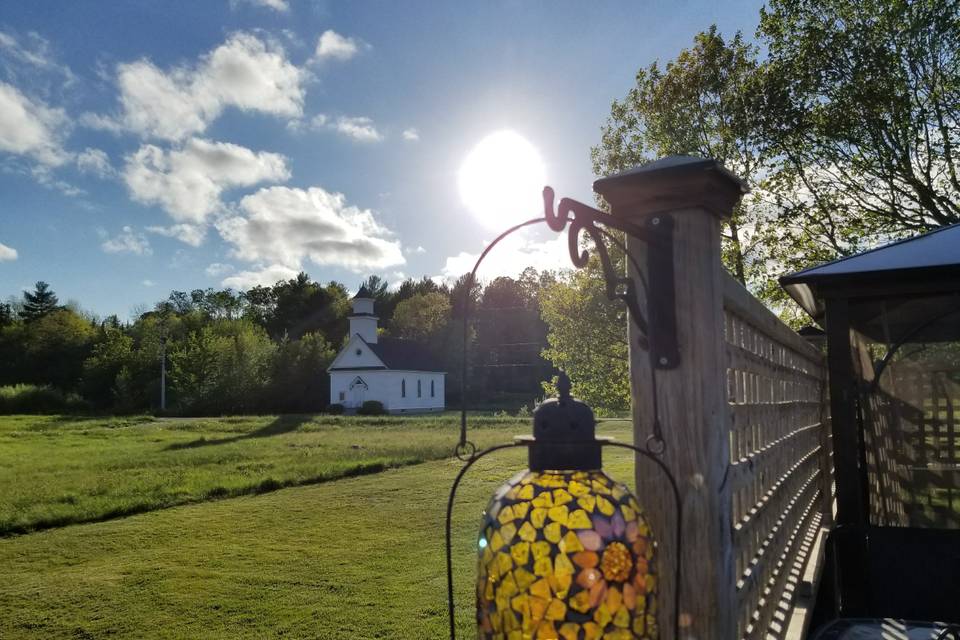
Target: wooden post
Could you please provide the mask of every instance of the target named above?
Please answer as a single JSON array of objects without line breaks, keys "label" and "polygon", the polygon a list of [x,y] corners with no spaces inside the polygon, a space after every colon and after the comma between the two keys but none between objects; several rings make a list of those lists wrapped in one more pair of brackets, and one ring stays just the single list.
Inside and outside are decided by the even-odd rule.
[{"label": "wooden post", "polygon": [[[674,225],[673,264],[679,364],[674,368],[652,368],[648,352],[639,346],[640,335],[632,321],[629,326],[631,381],[635,443],[642,446],[653,433],[652,377],[655,373],[660,418],[666,448],[662,458],[677,478],[683,502],[683,559],[679,633],[674,633],[673,622],[675,509],[668,484],[653,465],[637,457],[637,492],[659,542],[660,614],[661,637],[694,640],[732,640],[736,633],[736,583],[732,543],[730,488],[725,481],[730,461],[727,383],[721,254],[721,220],[729,216],[744,190],[742,182],[715,161],[685,156],[673,156],[595,182],[594,189],[610,204],[613,215],[643,227],[654,223],[654,217],[671,216]],[[628,238],[628,249],[642,269],[647,269],[647,245],[637,238]],[[641,308],[649,310],[643,287],[631,265],[630,272],[636,282]],[[646,278],[658,278],[647,271]]]}]

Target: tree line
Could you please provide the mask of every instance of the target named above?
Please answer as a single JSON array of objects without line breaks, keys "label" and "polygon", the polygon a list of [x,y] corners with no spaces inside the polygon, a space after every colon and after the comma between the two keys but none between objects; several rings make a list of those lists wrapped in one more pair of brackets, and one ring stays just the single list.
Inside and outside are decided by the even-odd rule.
[{"label": "tree line", "polygon": [[[33,290],[0,305],[0,385],[28,384],[47,385],[66,393],[79,394],[94,410],[127,412],[159,409],[162,360],[166,363],[168,408],[174,412],[196,414],[304,412],[323,410],[329,403],[329,377],[325,371],[348,338],[350,293],[342,283],[320,284],[303,272],[293,279],[240,292],[224,289],[177,290],[128,323],[115,316],[100,319],[73,305],[61,305],[48,283],[38,282]],[[501,277],[467,291],[465,276],[451,286],[430,279],[406,280],[393,290],[377,275],[362,282],[374,299],[383,336],[415,341],[434,354],[448,374],[450,392],[458,397],[465,303],[470,305],[469,333],[471,402],[486,406],[534,399],[540,392],[541,381],[549,378],[553,367],[540,355],[547,343],[547,328],[539,316],[540,296],[556,280],[555,275],[528,269],[518,278]]]}]

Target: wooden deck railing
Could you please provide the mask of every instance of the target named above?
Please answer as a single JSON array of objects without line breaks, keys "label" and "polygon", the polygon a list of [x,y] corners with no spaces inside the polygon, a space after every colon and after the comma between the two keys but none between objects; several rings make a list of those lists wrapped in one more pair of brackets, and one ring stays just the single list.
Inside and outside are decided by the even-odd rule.
[{"label": "wooden deck railing", "polygon": [[[721,264],[721,225],[742,194],[742,185],[719,165],[698,160],[673,158],[599,182],[598,191],[610,205],[612,214],[640,226],[657,226],[668,215],[672,224],[672,273],[647,273],[648,278],[671,277],[673,300],[641,300],[641,308],[671,303],[675,312],[679,363],[651,362],[644,337],[634,323],[628,324],[635,442],[644,443],[654,432],[655,416],[663,428],[663,461],[677,478],[681,494],[684,541],[678,550],[673,541],[677,520],[668,485],[651,465],[637,464],[637,491],[658,541],[661,596],[659,619],[663,637],[686,640],[791,639],[803,637],[822,560],[822,528],[831,524],[833,485],[824,388],[825,364],[820,351],[793,332],[725,272]],[[629,273],[644,296],[646,280],[636,273],[637,265],[649,265],[650,249],[644,241],[630,236],[627,247],[633,257]],[[681,553],[679,629],[673,629],[675,582],[671,569]]]},{"label": "wooden deck railing", "polygon": [[786,638],[791,622],[803,629],[805,621],[794,622],[794,607],[797,595],[811,595],[813,586],[802,579],[809,563],[819,564],[821,528],[831,520],[832,474],[828,429],[824,415],[825,366],[822,353],[778,320],[772,313],[729,276],[724,277],[724,315],[727,370],[726,383],[730,415],[730,460],[728,480],[730,486],[736,585],[737,638]]}]

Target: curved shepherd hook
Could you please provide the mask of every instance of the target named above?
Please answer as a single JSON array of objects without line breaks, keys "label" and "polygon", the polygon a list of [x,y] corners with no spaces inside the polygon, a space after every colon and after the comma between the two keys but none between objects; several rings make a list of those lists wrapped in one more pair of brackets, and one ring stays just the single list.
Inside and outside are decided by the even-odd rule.
[{"label": "curved shepherd hook", "polygon": [[[679,629],[679,601],[681,572],[682,514],[679,488],[670,470],[657,456],[664,451],[656,400],[656,369],[677,365],[673,354],[676,350],[672,286],[672,271],[664,268],[664,245],[669,255],[672,226],[668,218],[658,231],[628,223],[572,199],[562,198],[554,211],[554,190],[548,186],[543,189],[544,217],[529,219],[506,230],[485,247],[467,278],[463,295],[463,342],[461,374],[461,405],[460,438],[455,450],[455,457],[466,463],[455,478],[448,500],[446,518],[446,560],[450,640],[456,639],[452,560],[452,513],[457,490],[465,474],[479,459],[497,451],[528,445],[525,441],[499,445],[478,452],[475,445],[467,440],[467,411],[466,388],[469,336],[470,303],[478,269],[485,258],[506,237],[528,226],[544,223],[554,232],[563,232],[569,223],[568,248],[572,262],[576,268],[585,268],[589,262],[589,252],[579,246],[582,233],[592,240],[600,262],[609,300],[623,300],[630,312],[630,316],[642,335],[640,346],[650,352],[654,391],[654,433],[648,441],[646,451],[631,444],[610,442],[605,445],[628,449],[653,462],[669,481],[675,503],[677,524],[675,544],[678,550],[675,567],[674,630]],[[616,273],[606,245],[606,239],[621,249],[631,262],[637,277],[646,289],[648,310],[652,315],[656,310],[656,302],[666,302],[669,312],[655,317],[667,319],[667,327],[662,319],[658,337],[665,343],[660,352],[671,356],[655,356],[646,339],[649,333],[648,321],[640,309],[633,279]],[[669,296],[657,295],[655,279],[645,280],[642,269],[623,243],[598,224],[616,229],[651,245],[651,257],[648,261],[648,268],[660,271],[659,275],[668,281]],[[659,225],[661,218],[653,218],[653,225]]]}]

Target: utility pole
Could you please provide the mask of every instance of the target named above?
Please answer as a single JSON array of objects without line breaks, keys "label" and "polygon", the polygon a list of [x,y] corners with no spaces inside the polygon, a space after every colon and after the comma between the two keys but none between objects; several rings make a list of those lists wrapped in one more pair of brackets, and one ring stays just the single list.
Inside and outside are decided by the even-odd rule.
[{"label": "utility pole", "polygon": [[160,409],[162,413],[166,408],[166,343],[167,339],[166,336],[161,336],[161,379],[160,402]]}]

